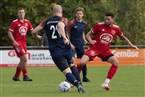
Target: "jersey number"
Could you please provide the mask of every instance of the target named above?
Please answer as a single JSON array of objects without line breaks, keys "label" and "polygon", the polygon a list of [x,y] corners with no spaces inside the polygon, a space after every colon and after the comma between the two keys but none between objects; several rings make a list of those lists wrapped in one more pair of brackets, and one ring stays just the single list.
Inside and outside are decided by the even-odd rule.
[{"label": "jersey number", "polygon": [[60,37],[61,37],[60,33],[58,31],[57,25],[56,27],[53,25],[51,25],[50,28],[51,31],[52,29],[52,39],[56,39],[57,37],[58,36],[54,34],[56,33],[57,31]]}]

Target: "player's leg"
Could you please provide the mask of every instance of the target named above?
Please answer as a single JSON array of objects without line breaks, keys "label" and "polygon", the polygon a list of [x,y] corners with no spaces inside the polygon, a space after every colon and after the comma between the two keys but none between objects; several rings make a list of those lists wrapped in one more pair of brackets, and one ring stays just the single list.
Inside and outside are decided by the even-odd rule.
[{"label": "player's leg", "polygon": [[118,59],[114,56],[110,56],[107,61],[112,64],[108,72],[106,79],[102,85],[102,87],[103,87],[107,90],[111,89],[110,88],[109,85],[108,85],[110,81],[116,73],[116,72],[118,68],[119,63]]},{"label": "player's leg", "polygon": [[19,47],[15,47],[13,46],[15,51],[17,55],[20,59],[19,65],[17,67],[16,72],[13,78],[14,81],[19,81],[19,76],[22,70],[23,74],[23,80],[26,81],[31,81],[33,80],[28,77],[28,73],[26,67],[27,62],[26,53],[26,46],[24,45],[20,45]]},{"label": "player's leg", "polygon": [[20,81],[19,77],[21,72],[21,67],[19,65],[16,67],[16,71],[15,74],[12,79],[15,81]]},{"label": "player's leg", "polygon": [[[90,81],[87,77],[87,65],[85,64],[82,69],[82,77],[83,75],[82,81],[85,82],[90,82]],[[76,48],[77,56],[77,58],[81,59],[81,58],[84,54],[84,50],[83,46],[79,48]]]},{"label": "player's leg", "polygon": [[[63,72],[64,76],[65,75],[67,81],[68,81],[73,85],[77,87],[77,88],[80,87],[81,84],[80,84],[74,75],[73,75],[68,63],[67,59],[62,56],[60,53],[60,55],[56,54],[58,55],[52,55],[52,58],[54,62],[60,71]],[[83,91],[83,87],[82,90],[82,91],[78,89],[79,91],[80,92],[86,92],[84,91]]]},{"label": "player's leg", "polygon": [[88,55],[83,55],[78,64],[77,65],[78,71],[81,72],[83,68],[83,67],[90,59]]},{"label": "player's leg", "polygon": [[28,73],[26,65],[27,65],[27,59],[26,55],[22,56],[20,58],[20,65],[22,69],[23,77],[23,81],[32,81],[32,79],[28,77]]},{"label": "player's leg", "polygon": [[[16,71],[14,76],[13,76],[12,80],[16,81],[20,81],[19,77],[22,69],[21,64],[20,66],[21,62],[20,64],[21,60],[16,68]],[[18,58],[20,58],[21,54],[21,49],[22,48],[13,46],[14,49],[16,54],[17,54]]]}]

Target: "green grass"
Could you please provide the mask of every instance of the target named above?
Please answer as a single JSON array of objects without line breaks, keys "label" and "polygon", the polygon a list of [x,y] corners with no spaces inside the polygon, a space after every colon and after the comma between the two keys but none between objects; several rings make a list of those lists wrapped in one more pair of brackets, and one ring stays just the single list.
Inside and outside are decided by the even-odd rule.
[{"label": "green grass", "polygon": [[[83,83],[85,90],[86,88],[86,93],[84,94],[80,94],[78,93],[76,88],[75,87],[71,89],[71,91],[67,93],[63,93],[58,90],[58,84],[65,79],[62,73],[55,67],[30,67],[28,68],[29,72],[29,75],[33,78],[33,82],[22,82],[24,81],[16,82],[12,81],[12,77],[15,71],[15,68],[0,68],[0,97],[145,97],[145,70],[145,66],[120,66],[115,76],[110,83],[111,90],[109,91],[105,91],[102,87],[101,89],[101,85],[105,78],[109,68],[109,66],[99,66],[95,67],[88,67],[88,76],[92,82],[88,83]],[[22,79],[22,74],[21,76],[21,81]]]}]

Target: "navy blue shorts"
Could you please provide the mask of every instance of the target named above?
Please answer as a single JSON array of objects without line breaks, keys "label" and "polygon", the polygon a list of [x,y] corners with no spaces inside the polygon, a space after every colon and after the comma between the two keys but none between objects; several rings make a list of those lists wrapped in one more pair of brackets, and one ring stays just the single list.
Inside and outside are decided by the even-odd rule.
[{"label": "navy blue shorts", "polygon": [[75,50],[72,50],[72,55],[74,58],[76,53],[77,54],[77,58],[81,58],[84,54],[84,49],[75,48]]},{"label": "navy blue shorts", "polygon": [[57,53],[51,54],[53,60],[56,65],[59,69],[59,70],[63,72],[66,68],[70,67],[71,66],[69,65],[74,63],[72,57],[71,50],[69,50],[63,53]]}]

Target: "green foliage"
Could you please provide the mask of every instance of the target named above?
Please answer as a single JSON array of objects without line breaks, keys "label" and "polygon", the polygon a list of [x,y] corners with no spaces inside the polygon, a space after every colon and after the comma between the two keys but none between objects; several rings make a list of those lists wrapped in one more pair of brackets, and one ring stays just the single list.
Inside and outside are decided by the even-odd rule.
[{"label": "green foliage", "polygon": [[[136,44],[140,45],[145,44],[145,10],[145,1],[143,0],[1,0],[0,7],[1,7],[0,12],[0,39],[0,46],[5,45],[11,45],[11,43],[7,35],[8,28],[13,19],[17,19],[17,8],[21,6],[25,8],[26,10],[26,18],[31,21],[32,25],[35,27],[45,18],[51,15],[51,4],[53,3],[57,3],[63,6],[64,12],[64,16],[68,18],[69,21],[70,20],[75,17],[73,11],[79,6],[83,7],[85,10],[85,14],[84,18],[88,23],[88,27],[86,31],[86,34],[92,26],[97,22],[102,22],[104,17],[104,12],[109,11],[115,12],[116,18],[115,24],[118,24],[122,29],[122,30],[127,37],[135,44]],[[28,45],[35,46],[33,45],[38,45],[39,42],[35,39],[29,34],[27,40],[28,38]],[[112,44],[124,44],[124,42],[119,40],[120,39],[115,39]]]}]

